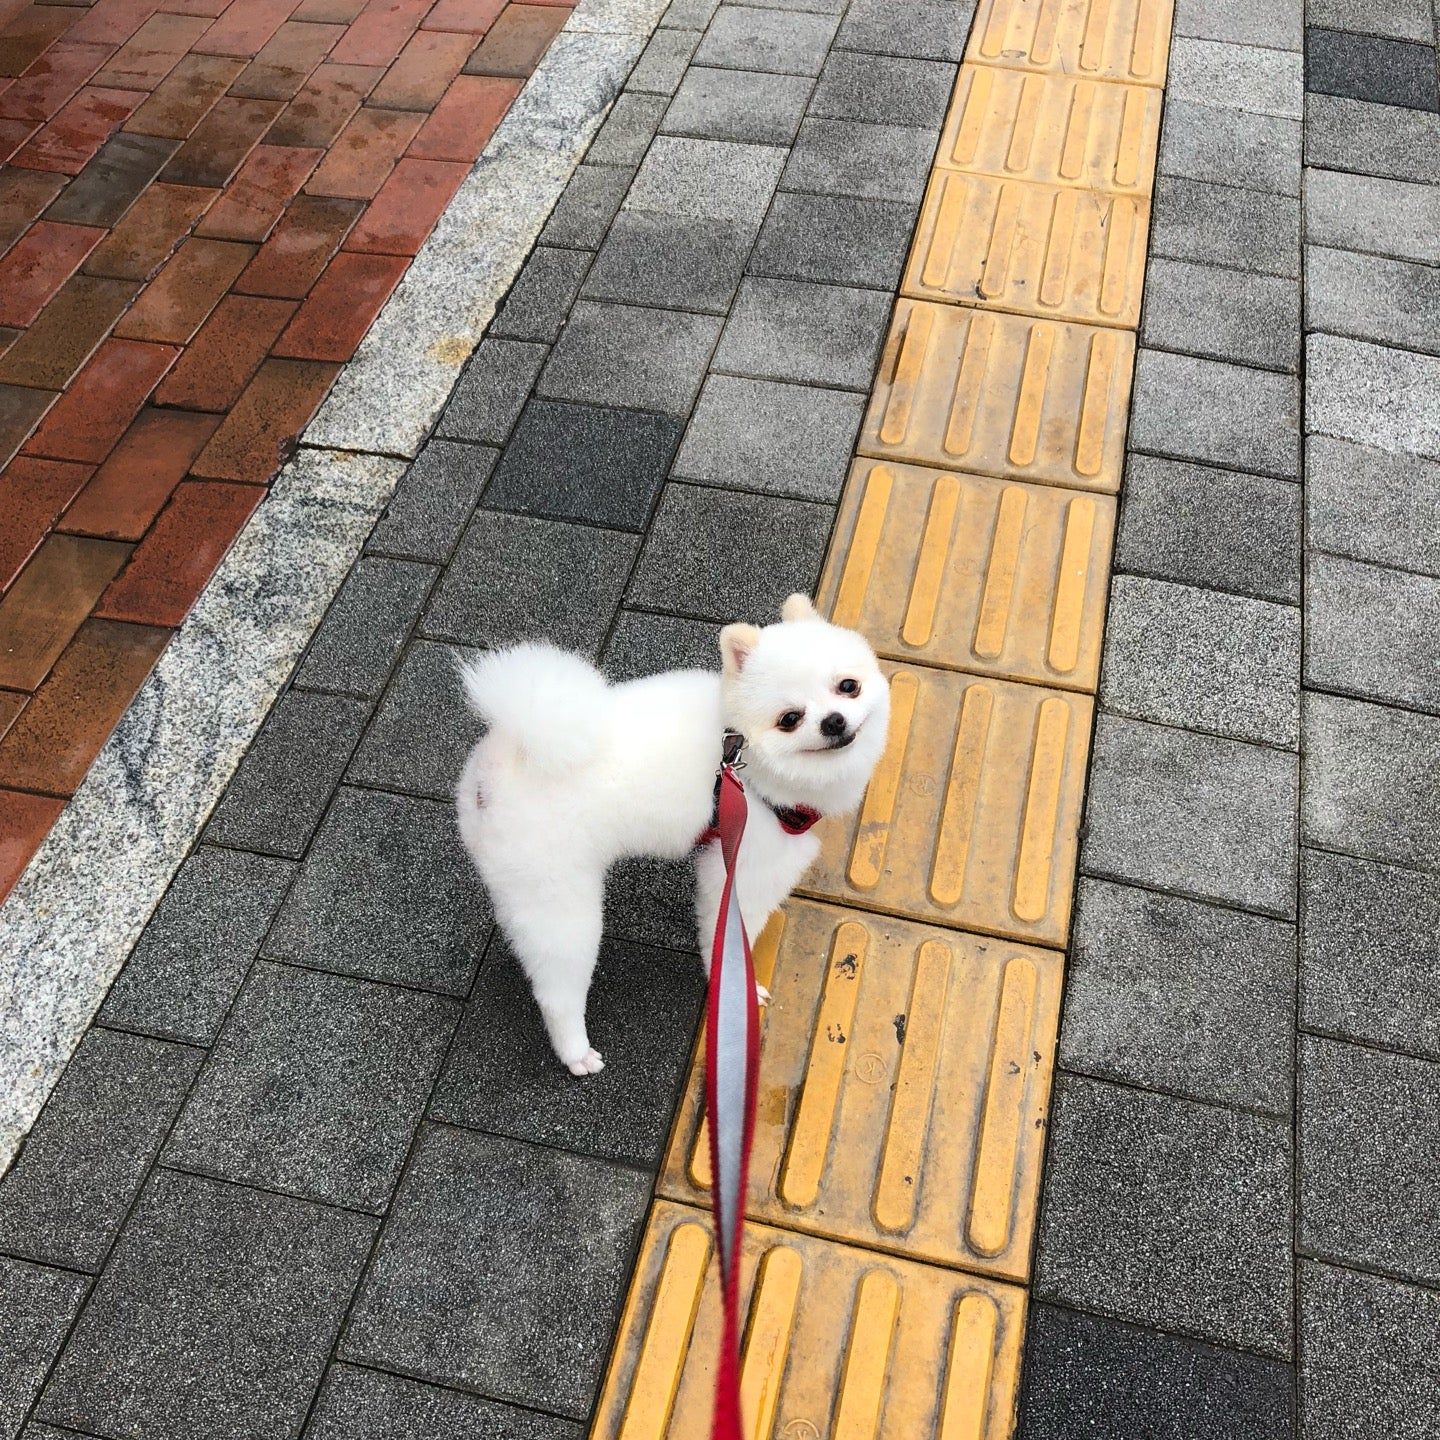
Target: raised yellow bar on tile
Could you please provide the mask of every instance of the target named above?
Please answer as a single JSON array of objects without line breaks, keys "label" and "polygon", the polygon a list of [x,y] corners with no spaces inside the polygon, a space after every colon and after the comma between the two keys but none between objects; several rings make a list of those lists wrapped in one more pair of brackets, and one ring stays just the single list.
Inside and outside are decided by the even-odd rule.
[{"label": "raised yellow bar on tile", "polygon": [[1166,74],[1174,0],[981,0],[973,25],[966,57],[967,61],[1028,70],[1156,86],[1163,85]]}]

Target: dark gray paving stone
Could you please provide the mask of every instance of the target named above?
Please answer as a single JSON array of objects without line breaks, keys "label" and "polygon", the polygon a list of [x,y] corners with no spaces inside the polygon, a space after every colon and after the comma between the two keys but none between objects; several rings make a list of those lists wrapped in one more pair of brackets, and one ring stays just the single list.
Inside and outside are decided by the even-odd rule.
[{"label": "dark gray paving stone", "polygon": [[1303,912],[1300,1001],[1303,1026],[1369,1044],[1415,1051],[1440,1059],[1440,879],[1410,870],[1308,849],[1302,855]]},{"label": "dark gray paving stone", "polygon": [[1440,1428],[1440,1366],[1432,1339],[1440,1325],[1440,1295],[1395,1281],[1308,1261],[1300,1262],[1300,1388],[1302,1440],[1426,1440]]},{"label": "dark gray paving stone", "polygon": [[928,129],[873,124],[844,120],[807,118],[803,123],[781,180],[784,189],[828,194],[864,196],[918,204],[925,188],[935,149],[936,133]]},{"label": "dark gray paving stone", "polygon": [[550,344],[555,341],[576,298],[593,257],[588,251],[535,247],[490,325],[489,334]]},{"label": "dark gray paving stone", "polygon": [[1309,167],[1307,173],[1305,223],[1306,243],[1367,252],[1430,264],[1440,263],[1440,190],[1431,185]]},{"label": "dark gray paving stone", "polygon": [[637,531],[644,528],[684,429],[679,419],[646,411],[566,404],[538,399],[530,402],[484,500],[488,507]]},{"label": "dark gray paving stone", "polygon": [[1298,607],[1144,577],[1119,575],[1113,580],[1107,624],[1100,696],[1106,708],[1119,714],[1229,737],[1298,748],[1301,657],[1301,613]]},{"label": "dark gray paving stone", "polygon": [[577,168],[554,207],[540,235],[540,244],[580,250],[597,249],[627,192],[633,174],[628,168],[585,164]]},{"label": "dark gray paving stone", "polygon": [[751,273],[834,284],[866,286],[891,291],[898,287],[917,214],[915,206],[867,197],[778,192],[761,231],[749,267]]},{"label": "dark gray paving stone", "polygon": [[367,551],[439,562],[447,561],[476,503],[497,459],[496,450],[431,439],[402,478],[368,540]]},{"label": "dark gray paving stone", "polygon": [[295,676],[295,685],[373,698],[379,694],[439,572],[435,567],[410,561],[363,555],[356,561],[316,633]]},{"label": "dark gray paving stone", "polygon": [[1433,1285],[1440,1281],[1440,1253],[1435,1244],[1440,1215],[1440,1063],[1312,1036],[1301,1036],[1299,1056],[1299,1248],[1326,1259],[1357,1264]]},{"label": "dark gray paving stone", "polygon": [[1301,305],[1299,281],[1155,256],[1147,267],[1141,338],[1149,346],[1284,371],[1297,371],[1300,351]]},{"label": "dark gray paving stone", "polygon": [[1289,918],[1294,915],[1296,864],[1293,822],[1299,785],[1298,757],[1286,752],[1150,724],[1103,713],[1098,716],[1081,862],[1084,872]]},{"label": "dark gray paving stone", "polygon": [[728,623],[741,618],[762,624],[778,614],[783,598],[796,591],[813,592],[833,523],[832,507],[783,498],[730,493],[672,483],[665,490],[626,597],[629,604]]},{"label": "dark gray paving stone", "polygon": [[83,1036],[10,1170],[0,1180],[0,1251],[81,1270],[98,1270],[204,1057],[197,1049],[94,1027]]},{"label": "dark gray paving stone", "polygon": [[866,401],[861,395],[724,375],[709,375],[674,466],[676,476],[717,485],[791,495],[801,498],[835,502],[842,490]]},{"label": "dark gray paving stone", "polygon": [[1293,1370],[1283,1362],[1039,1303],[1029,1307],[1018,1438],[1022,1440],[1169,1440],[1291,1440],[1293,1433]]},{"label": "dark gray paving stone", "polygon": [[1440,529],[1433,518],[1440,513],[1440,463],[1323,436],[1309,436],[1306,441],[1305,498],[1308,543],[1312,548],[1433,575],[1440,575]]},{"label": "dark gray paving stone", "polygon": [[720,0],[672,0],[660,21],[661,27],[703,31],[719,6]]},{"label": "dark gray paving stone", "polygon": [[1247,45],[1298,50],[1302,47],[1305,12],[1304,0],[1177,0],[1175,11],[1175,35]]},{"label": "dark gray paving stone", "polygon": [[684,415],[692,406],[723,323],[718,317],[671,310],[581,301],[577,304],[537,383],[537,395]]},{"label": "dark gray paving stone", "polygon": [[667,98],[662,95],[625,92],[616,98],[606,119],[586,155],[587,162],[592,164],[621,166],[633,168],[638,166],[657,131],[667,108]]},{"label": "dark gray paving stone", "polygon": [[1172,97],[1167,100],[1157,167],[1160,174],[1209,183],[1235,185],[1285,195],[1300,195],[1302,122],[1281,116],[1264,116]]},{"label": "dark gray paving stone", "polygon": [[349,768],[348,777],[360,783],[449,801],[468,753],[480,735],[481,723],[465,702],[456,669],[467,653],[461,648],[417,639],[411,644]]},{"label": "dark gray paving stone", "polygon": [[1306,19],[1310,24],[1355,32],[1428,42],[1433,38],[1433,17],[1429,0],[1306,0]]},{"label": "dark gray paving stone", "polygon": [[1037,1297],[1077,1305],[1125,1319],[1287,1358],[1291,1349],[1291,1124],[1079,1077],[1057,1078],[1034,1286]]},{"label": "dark gray paving stone", "polygon": [[183,863],[105,1000],[98,1017],[103,1023],[200,1045],[213,1041],[296,871],[291,862],[242,852],[201,846]]},{"label": "dark gray paving stone", "polygon": [[607,877],[604,925],[606,935],[643,944],[651,944],[678,951],[696,953],[697,929],[694,890],[694,870],[691,860],[665,861],[639,857],[620,861]]},{"label": "dark gray paving stone", "polygon": [[583,1428],[556,1417],[503,1405],[483,1398],[368,1369],[334,1363],[327,1373],[325,1384],[305,1434],[307,1440],[582,1440]]},{"label": "dark gray paving stone", "polygon": [[377,1222],[361,1216],[161,1169],[154,1172],[122,1234],[110,1263],[65,1349],[36,1411],[39,1419],[99,1434],[197,1440],[201,1437],[290,1437],[297,1432],[319,1381],[371,1244]]},{"label": "dark gray paving stone", "polygon": [[758,230],[784,167],[787,152],[785,148],[678,136],[660,135],[651,145],[627,197],[626,208],[729,221],[749,231]]},{"label": "dark gray paving stone", "polygon": [[869,290],[749,277],[743,282],[715,355],[714,368],[753,377],[869,391],[891,306],[890,295]]},{"label": "dark gray paving stone", "polygon": [[266,943],[265,955],[344,974],[399,982],[451,995],[465,996],[492,927],[489,904],[458,837],[452,804],[345,787],[340,791]]},{"label": "dark gray paving stone", "polygon": [[1059,1056],[1063,1068],[1219,1103],[1290,1117],[1296,954],[1295,926],[1168,895],[1087,879],[1080,884]]},{"label": "dark gray paving stone", "polygon": [[1265,193],[1162,174],[1156,181],[1150,244],[1152,254],[1294,278],[1300,275],[1300,208],[1298,195]]},{"label": "dark gray paving stone", "polygon": [[829,55],[809,107],[809,115],[938,130],[942,126],[956,78],[955,64],[869,55],[837,49]]},{"label": "dark gray paving stone", "polygon": [[396,1369],[584,1420],[598,1385],[629,1272],[635,1238],[649,1201],[651,1180],[644,1172],[464,1130],[425,1126],[341,1346],[342,1358]]},{"label": "dark gray paving stone", "polygon": [[1306,96],[1305,159],[1312,166],[1422,182],[1440,181],[1440,114],[1313,94]]},{"label": "dark gray paving stone", "polygon": [[1332,331],[1409,349],[1440,353],[1440,272],[1432,266],[1310,245],[1306,257],[1306,328]]},{"label": "dark gray paving stone", "polygon": [[1440,95],[1437,91],[1436,55],[1433,43],[1422,44],[1311,26],[1305,32],[1305,77],[1307,90],[1388,105],[1430,111],[1440,110]]},{"label": "dark gray paving stone", "polygon": [[528,638],[547,638],[557,645],[594,655],[600,647],[639,548],[638,538],[621,532],[484,510],[474,517],[422,620],[422,629],[428,637],[494,647]]},{"label": "dark gray paving stone", "polygon": [[118,132],[103,143],[76,178],[69,182],[43,215],[46,220],[107,228],[116,224],[180,146],[176,139]]},{"label": "dark gray paving stone", "polygon": [[408,1146],[459,1018],[459,1005],[440,997],[344,977],[261,962],[242,991],[167,1144],[164,1159],[173,1166],[355,1209],[383,1211],[400,1173]]},{"label": "dark gray paving stone", "polygon": [[677,669],[717,670],[719,663],[718,635],[720,626],[717,622],[699,621],[621,609],[601,663],[605,673],[617,681],[627,681]]},{"label": "dark gray paving stone", "polygon": [[630,304],[726,314],[740,282],[754,237],[751,228],[728,221],[626,209],[617,217],[587,277],[582,293],[586,299],[613,300]]},{"label": "dark gray paving stone", "polygon": [[508,946],[496,940],[487,955],[429,1110],[431,1118],[564,1150],[654,1168],[660,1161],[703,1006],[704,975],[694,956],[610,939],[603,944],[587,1007],[587,1025],[592,1043],[605,1059],[605,1069],[582,1086],[554,1057],[528,983]]},{"label": "dark gray paving stone", "polygon": [[437,433],[444,437],[501,446],[507,441],[549,352],[543,345],[499,339],[487,339],[478,347],[456,386],[437,427]]},{"label": "dark gray paving stone", "polygon": [[892,0],[852,0],[835,42],[837,48],[900,57],[957,61],[962,60],[975,6],[970,3],[950,3],[946,0],[924,0],[898,5]]},{"label": "dark gray paving stone", "polygon": [[1117,570],[1280,601],[1299,602],[1301,594],[1301,489],[1290,482],[1134,454],[1128,462],[1116,552]]},{"label": "dark gray paving stone", "polygon": [[1319,847],[1433,871],[1440,870],[1440,814],[1435,803],[1435,776],[1440,765],[1440,719],[1318,692],[1306,692],[1303,705],[1303,727],[1307,750],[1301,819],[1303,839]]},{"label": "dark gray paving stone", "polygon": [[626,90],[673,96],[701,38],[701,24],[694,29],[664,28],[656,30],[626,81]]},{"label": "dark gray paving stone", "polygon": [[668,134],[773,145],[788,145],[794,141],[814,83],[808,77],[738,69],[709,69],[696,65],[687,70],[659,129]]},{"label": "dark gray paving stone", "polygon": [[838,18],[830,15],[722,4],[712,19],[694,56],[696,65],[746,70],[767,70],[783,74],[814,77],[819,74],[838,25]]},{"label": "dark gray paving stone", "polygon": [[0,1256],[0,1424],[8,1436],[17,1434],[84,1298],[90,1282],[86,1277]]},{"label": "dark gray paving stone", "polygon": [[1300,395],[1296,377],[1143,347],[1138,354],[1129,439],[1133,449],[1235,469],[1244,469],[1291,480],[1298,477]]},{"label": "dark gray paving stone", "polygon": [[1440,712],[1440,580],[1321,554],[1310,555],[1307,570],[1305,650],[1305,678],[1308,685],[1398,704],[1415,709]]},{"label": "dark gray paving stone", "polygon": [[370,706],[363,700],[291,690],[282,696],[270,713],[212,815],[203,835],[207,842],[298,858],[305,850],[362,731]]}]

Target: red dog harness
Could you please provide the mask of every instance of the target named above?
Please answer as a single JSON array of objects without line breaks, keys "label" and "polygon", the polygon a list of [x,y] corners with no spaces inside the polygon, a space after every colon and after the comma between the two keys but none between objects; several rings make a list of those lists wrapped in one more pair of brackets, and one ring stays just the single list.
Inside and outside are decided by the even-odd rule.
[{"label": "red dog harness", "polygon": [[[775,816],[784,832],[796,836],[804,834],[823,818],[822,814],[811,807],[802,805],[791,807],[777,806],[762,798],[762,802]],[[694,843],[699,847],[720,839],[719,814],[720,781],[717,777],[714,804],[710,823]],[[737,758],[733,763],[733,769],[744,769],[744,762],[737,759],[744,744],[743,738],[733,731],[726,731],[727,755],[733,738],[738,744],[734,745],[733,752]]]}]

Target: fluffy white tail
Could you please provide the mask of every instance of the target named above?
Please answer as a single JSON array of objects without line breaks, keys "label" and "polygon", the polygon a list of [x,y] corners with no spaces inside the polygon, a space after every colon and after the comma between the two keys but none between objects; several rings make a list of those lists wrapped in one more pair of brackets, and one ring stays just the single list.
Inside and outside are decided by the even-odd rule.
[{"label": "fluffy white tail", "polygon": [[502,735],[517,747],[527,762],[543,770],[557,773],[576,769],[591,759],[598,749],[611,699],[607,681],[590,663],[579,656],[544,643],[527,643],[505,650],[483,654],[460,665],[460,677],[469,704],[495,734]]}]

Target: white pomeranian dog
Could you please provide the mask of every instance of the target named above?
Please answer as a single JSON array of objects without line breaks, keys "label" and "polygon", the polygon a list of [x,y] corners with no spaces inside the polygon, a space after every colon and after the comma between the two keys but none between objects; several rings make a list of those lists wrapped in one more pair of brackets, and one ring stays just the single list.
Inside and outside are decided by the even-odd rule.
[{"label": "white pomeranian dog", "polygon": [[793,595],[783,605],[781,624],[732,624],[719,633],[722,673],[685,669],[612,686],[586,659],[536,642],[481,656],[461,668],[468,702],[489,727],[468,758],[456,790],[460,834],[491,897],[497,918],[525,971],[557,1057],[576,1075],[594,1074],[604,1066],[587,1033],[586,1000],[601,941],[605,876],[616,860],[637,855],[677,860],[695,851],[699,948],[707,964],[725,877],[719,842],[709,835],[724,733],[743,736],[744,781],[749,807],[735,883],[742,914],[752,938],[793,889],[819,851],[814,820],[855,810],[886,744],[889,690],[870,646],[859,634],[825,622],[805,595]]}]

